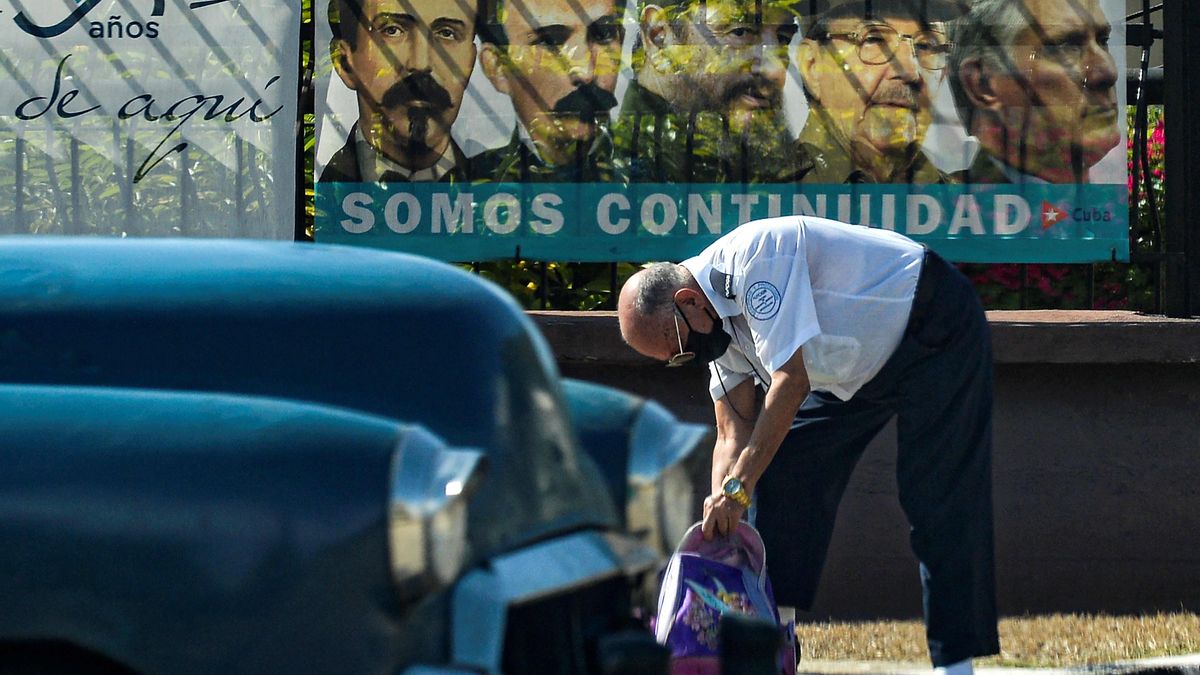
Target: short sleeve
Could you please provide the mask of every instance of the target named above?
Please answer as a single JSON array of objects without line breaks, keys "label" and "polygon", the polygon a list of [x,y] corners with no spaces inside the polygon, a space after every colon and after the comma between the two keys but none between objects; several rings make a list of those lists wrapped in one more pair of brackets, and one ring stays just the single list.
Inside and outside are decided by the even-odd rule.
[{"label": "short sleeve", "polygon": [[808,341],[822,332],[817,318],[808,264],[803,250],[754,259],[744,272],[742,299],[743,313],[749,325],[756,354],[769,373],[777,371]]},{"label": "short sleeve", "polygon": [[[748,363],[745,370],[736,370],[729,365],[722,363],[722,361],[729,360],[734,356],[734,350],[730,349],[722,358],[712,362],[709,369],[710,373],[709,389],[711,398],[715,402],[726,396],[728,392],[746,380],[750,375]],[[737,355],[737,361],[745,362],[741,355]]]}]

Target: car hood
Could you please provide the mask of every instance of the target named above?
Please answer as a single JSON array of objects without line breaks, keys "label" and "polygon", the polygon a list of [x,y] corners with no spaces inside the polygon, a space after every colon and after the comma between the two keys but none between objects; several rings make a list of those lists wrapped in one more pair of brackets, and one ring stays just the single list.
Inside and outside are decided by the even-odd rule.
[{"label": "car hood", "polygon": [[0,246],[0,381],[212,391],[288,398],[350,408],[424,426],[454,446],[479,448],[488,455],[487,477],[471,504],[470,534],[477,555],[485,556],[580,527],[614,527],[614,508],[592,461],[577,449],[565,410],[555,363],[540,333],[502,289],[450,266],[414,256],[348,247],[268,242],[6,238]]}]

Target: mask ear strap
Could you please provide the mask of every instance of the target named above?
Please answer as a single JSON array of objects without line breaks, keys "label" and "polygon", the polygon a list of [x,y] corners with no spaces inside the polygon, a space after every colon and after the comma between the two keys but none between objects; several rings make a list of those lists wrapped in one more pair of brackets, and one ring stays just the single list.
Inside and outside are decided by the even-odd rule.
[{"label": "mask ear strap", "polygon": [[[754,373],[763,384],[764,388],[764,391],[769,391],[770,386],[767,382],[767,379],[761,374],[747,356],[746,361]],[[733,329],[734,339],[738,341],[739,349],[742,349],[741,342],[735,323],[731,320],[731,328]]]},{"label": "mask ear strap", "polygon": [[[679,352],[682,353],[684,352],[681,336],[681,332],[678,325],[679,318],[682,314],[679,310],[677,304],[675,307],[676,313],[673,317],[675,325],[677,336],[677,342],[679,346]],[[686,316],[685,318],[685,324],[686,322]]]},{"label": "mask ear strap", "polygon": [[[723,379],[718,376],[717,378],[725,395],[727,403],[736,415],[742,420],[748,422],[754,421],[741,414],[741,413],[733,404],[728,391],[724,384]],[[769,391],[770,386],[765,378],[763,378],[748,356],[744,358],[751,368],[759,382],[763,383],[764,390]],[[734,337],[741,349],[741,341],[735,323],[731,320],[731,328],[733,329]],[[715,363],[709,363],[710,369],[715,367]],[[720,323],[720,319],[714,318],[714,321]]]},{"label": "mask ear strap", "polygon": [[679,307],[677,303],[674,305],[677,315],[683,318],[685,324],[689,329],[690,332],[695,332],[695,329],[691,325],[686,316]]}]

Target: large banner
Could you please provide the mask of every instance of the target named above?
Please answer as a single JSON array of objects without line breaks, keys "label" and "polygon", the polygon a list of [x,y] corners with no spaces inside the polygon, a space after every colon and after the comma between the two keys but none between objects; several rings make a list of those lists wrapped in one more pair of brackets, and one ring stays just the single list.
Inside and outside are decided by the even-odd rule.
[{"label": "large banner", "polygon": [[296,136],[300,3],[275,0],[0,0],[0,221],[0,233],[110,234],[120,236],[211,236],[292,239],[295,231]]},{"label": "large banner", "polygon": [[683,259],[749,219],[796,214],[816,215],[902,232],[961,262],[1084,262],[1128,259],[1123,3],[1118,0],[682,0],[627,5],[615,0],[317,0],[317,240],[398,249],[455,261],[513,258],[590,261]]}]

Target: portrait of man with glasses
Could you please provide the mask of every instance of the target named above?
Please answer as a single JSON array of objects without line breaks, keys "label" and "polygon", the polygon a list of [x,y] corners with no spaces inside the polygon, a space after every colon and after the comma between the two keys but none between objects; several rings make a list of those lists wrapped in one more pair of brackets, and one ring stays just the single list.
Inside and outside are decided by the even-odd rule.
[{"label": "portrait of man with glasses", "polygon": [[947,69],[955,102],[966,129],[979,140],[981,150],[971,166],[957,177],[967,183],[1047,182],[1052,183],[1087,183],[1090,169],[1121,142],[1120,119],[1116,90],[1117,69],[1108,45],[1111,28],[1097,0],[978,0],[954,32],[954,46]]},{"label": "portrait of man with glasses", "polygon": [[944,183],[948,179],[930,163],[920,149],[932,119],[931,86],[941,83],[951,47],[945,22],[962,14],[958,4],[949,0],[908,1],[904,0],[802,0],[799,4],[803,35],[796,58],[810,112],[797,142],[814,164],[802,177],[805,183]]}]

